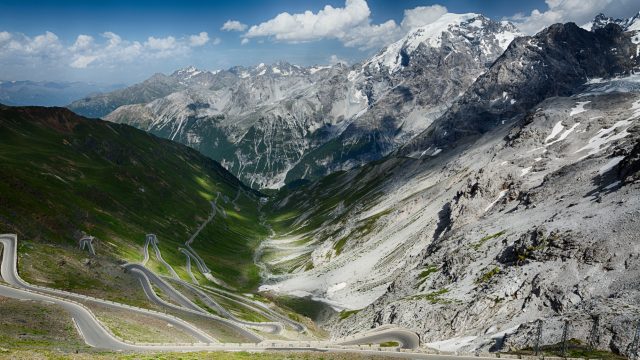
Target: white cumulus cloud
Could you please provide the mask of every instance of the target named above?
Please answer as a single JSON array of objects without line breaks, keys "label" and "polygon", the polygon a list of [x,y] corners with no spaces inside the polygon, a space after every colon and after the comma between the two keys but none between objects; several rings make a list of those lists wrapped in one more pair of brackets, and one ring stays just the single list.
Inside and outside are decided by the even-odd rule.
[{"label": "white cumulus cloud", "polygon": [[546,0],[547,9],[535,9],[527,15],[522,13],[516,14],[508,19],[515,23],[522,31],[528,34],[533,34],[552,24],[557,23],[574,22],[579,25],[584,25],[590,21],[599,13],[603,13],[608,16],[619,18],[627,18],[636,14],[640,9],[640,5],[637,0]]},{"label": "white cumulus cloud", "polygon": [[199,34],[195,35],[191,35],[189,38],[189,45],[193,47],[196,47],[205,45],[210,40],[207,32],[200,32]]},{"label": "white cumulus cloud", "polygon": [[176,38],[169,36],[165,38],[161,38],[149,37],[145,44],[149,49],[154,50],[165,51],[175,49],[177,45]]},{"label": "white cumulus cloud", "polygon": [[11,34],[9,32],[5,31],[1,31],[0,34],[0,44],[6,42],[10,39],[11,39]]},{"label": "white cumulus cloud", "polygon": [[370,12],[367,2],[364,0],[346,0],[345,7],[341,8],[337,8],[327,5],[321,10],[316,13],[309,11],[297,14],[290,14],[286,12],[280,13],[274,18],[257,25],[251,26],[245,36],[249,38],[254,37],[270,36],[278,40],[297,42],[315,40],[326,38],[339,38],[345,35],[345,32],[359,25],[366,24],[369,18]]},{"label": "white cumulus cloud", "polygon": [[43,34],[31,37],[18,33],[11,33],[4,31],[0,33],[0,58],[10,58],[20,62],[20,58],[26,60],[36,58],[56,58],[61,56],[64,48],[57,35],[51,32],[47,31]]},{"label": "white cumulus cloud", "polygon": [[90,49],[93,45],[94,39],[92,36],[82,34],[77,37],[75,43],[71,46],[70,50],[75,51],[82,51]]},{"label": "white cumulus cloud", "polygon": [[381,47],[387,45],[392,42],[403,36],[406,33],[396,24],[394,20],[389,20],[381,24],[375,25],[367,24],[363,26],[356,27],[346,32],[340,38],[344,45],[348,47],[356,47],[362,49],[368,49]]},{"label": "white cumulus cloud", "polygon": [[248,25],[244,24],[239,21],[235,20],[229,20],[225,22],[221,28],[221,30],[226,31],[241,31],[239,32],[245,31],[248,27]]},{"label": "white cumulus cloud", "polygon": [[337,39],[346,46],[364,49],[380,48],[400,38],[412,29],[429,24],[435,21],[447,12],[446,7],[440,5],[422,6],[405,10],[403,19],[399,25],[393,19],[377,24],[371,20],[371,12],[366,0],[346,0],[344,7],[335,8],[329,5],[316,12],[308,10],[302,13],[291,14],[287,12],[283,12],[271,19],[256,25],[251,26],[243,36],[245,39],[261,37],[270,38],[276,41],[282,41],[292,43],[305,42],[326,39]]},{"label": "white cumulus cloud", "polygon": [[86,68],[93,62],[99,58],[97,56],[87,55],[78,55],[70,64],[70,66],[74,68],[82,69]]},{"label": "white cumulus cloud", "polygon": [[[48,31],[42,34],[32,37],[19,33],[11,33],[3,30],[0,34],[0,67],[6,65],[45,68],[68,67],[80,69],[91,67],[113,67],[119,64],[142,60],[162,59],[174,56],[185,56],[189,54],[192,48],[201,46],[210,41],[208,34],[204,32],[182,38],[177,38],[172,36],[162,37],[148,37],[145,42],[127,40],[113,32],[103,32],[98,39],[86,34],[79,34],[71,45],[64,45],[56,34]],[[213,42],[217,45],[221,40],[217,38]]]},{"label": "white cumulus cloud", "polygon": [[404,29],[409,30],[430,24],[434,22],[442,16],[448,12],[447,8],[443,6],[439,5],[433,5],[431,6],[421,6],[411,9],[406,9],[404,12],[404,17],[401,23],[401,25]]}]

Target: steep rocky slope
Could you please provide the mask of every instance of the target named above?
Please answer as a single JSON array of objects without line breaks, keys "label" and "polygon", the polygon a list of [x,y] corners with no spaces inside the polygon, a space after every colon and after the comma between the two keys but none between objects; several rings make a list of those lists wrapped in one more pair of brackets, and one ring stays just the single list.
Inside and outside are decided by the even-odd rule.
[{"label": "steep rocky slope", "polygon": [[348,127],[336,138],[316,149],[311,150],[287,175],[287,182],[302,178],[314,178],[339,170],[349,169],[383,157],[404,144],[421,132],[446,111],[453,101],[457,98],[499,57],[514,38],[523,35],[509,22],[496,22],[477,14],[446,14],[437,21],[409,32],[404,38],[388,46],[370,59],[352,69],[348,74],[348,79],[356,84],[367,97],[368,109],[358,115]]},{"label": "steep rocky slope", "polygon": [[[210,88],[189,88],[145,104],[123,106],[107,116],[107,120],[130,124],[160,136],[184,143],[219,161],[228,169],[253,187],[276,186],[283,184],[286,171],[310,148],[334,135],[334,128],[339,127],[349,118],[366,106],[365,97],[351,84],[335,84],[339,73],[344,73],[345,68],[341,66],[318,69],[305,69],[282,62],[272,65],[260,65],[254,68],[236,67],[213,75],[215,80]],[[332,109],[332,114],[325,117],[324,109]],[[329,84],[324,87],[321,82]]]},{"label": "steep rocky slope", "polygon": [[233,173],[253,187],[278,187],[297,179],[313,179],[341,169],[348,169],[385,156],[421,132],[473,83],[520,33],[509,23],[496,22],[477,14],[447,14],[434,23],[414,30],[367,61],[348,68],[344,65],[304,68],[284,63],[246,68],[239,67],[211,74],[211,86],[190,87],[153,100],[120,107],[105,118],[111,121],[126,123],[186,144],[219,161]]},{"label": "steep rocky slope", "polygon": [[387,324],[396,324],[416,330],[428,346],[454,350],[522,348],[533,343],[534,321],[544,319],[544,344],[560,342],[563,318],[572,320],[571,337],[586,341],[594,314],[601,315],[600,347],[625,353],[632,339],[640,298],[640,249],[638,242],[640,207],[637,177],[640,107],[640,81],[635,77],[597,83],[573,96],[551,98],[539,104],[534,111],[510,125],[500,126],[469,144],[423,159],[396,157],[352,171],[336,173],[324,179],[282,192],[272,204],[274,236],[262,245],[260,257],[267,282],[263,290],[314,298],[346,311],[328,324],[336,336]]},{"label": "steep rocky slope", "polygon": [[600,315],[600,346],[628,355],[640,304],[640,248],[638,244],[640,199],[637,179],[640,107],[640,79],[633,73],[638,67],[637,33],[623,31],[614,23],[591,33],[571,24],[555,25],[533,37],[516,39],[507,50],[442,117],[395,155],[355,170],[337,172],[320,180],[283,189],[271,204],[273,236],[261,246],[259,259],[267,282],[262,290],[314,298],[345,311],[327,324],[336,336],[391,323],[416,330],[428,346],[448,350],[498,349],[521,348],[533,343],[535,320],[543,320],[545,345],[560,342],[564,318],[572,322],[570,337],[587,342],[594,315]]},{"label": "steep rocky slope", "polygon": [[596,16],[594,20],[581,27],[592,31],[606,27],[608,24],[613,23],[620,26],[623,30],[628,31],[636,31],[640,30],[640,11],[639,13],[629,18],[625,19],[615,19],[607,16],[601,13]]}]

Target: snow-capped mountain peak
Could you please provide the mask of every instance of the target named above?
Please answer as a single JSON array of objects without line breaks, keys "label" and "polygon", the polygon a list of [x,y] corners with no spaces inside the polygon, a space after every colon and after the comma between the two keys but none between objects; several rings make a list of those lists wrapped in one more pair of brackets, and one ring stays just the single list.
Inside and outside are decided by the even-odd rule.
[{"label": "snow-capped mountain peak", "polygon": [[169,76],[173,79],[179,84],[183,86],[210,86],[213,80],[213,77],[215,74],[208,71],[199,69],[194,66],[189,66],[175,71]]},{"label": "snow-capped mountain peak", "polygon": [[640,31],[640,12],[638,12],[635,16],[629,19],[626,25],[626,31]]},{"label": "snow-capped mountain peak", "polygon": [[179,78],[183,78],[188,79],[198,75],[199,74],[205,72],[203,71],[198,69],[194,66],[188,66],[188,67],[181,69],[175,71],[172,75],[173,76]]},{"label": "snow-capped mountain peak", "polygon": [[283,77],[296,75],[299,76],[303,76],[311,74],[310,69],[305,68],[300,66],[291,64],[285,61],[279,61],[272,64],[259,63],[258,65],[249,67],[239,66],[234,67],[228,70],[241,79],[248,79],[267,76]]},{"label": "snow-capped mountain peak", "polygon": [[602,28],[611,23],[617,24],[625,31],[640,31],[640,12],[632,17],[625,19],[615,19],[607,16],[601,13],[596,16],[594,20],[582,26],[584,29],[592,31]]},{"label": "snow-capped mountain peak", "polygon": [[407,65],[411,54],[422,45],[429,48],[438,49],[442,47],[445,40],[450,39],[447,43],[464,42],[470,42],[475,44],[481,52],[488,56],[504,51],[514,38],[522,35],[514,25],[506,21],[496,22],[479,14],[471,13],[462,14],[446,13],[434,22],[412,30],[403,38],[388,46],[363,66],[377,69],[386,68],[391,73],[398,70]]}]

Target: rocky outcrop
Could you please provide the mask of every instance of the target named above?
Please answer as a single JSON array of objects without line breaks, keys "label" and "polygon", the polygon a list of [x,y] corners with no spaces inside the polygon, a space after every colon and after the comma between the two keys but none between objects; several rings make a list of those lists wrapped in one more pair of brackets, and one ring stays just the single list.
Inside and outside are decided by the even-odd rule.
[{"label": "rocky outcrop", "polygon": [[631,150],[621,161],[618,166],[618,176],[624,183],[639,182],[640,180],[640,141]]}]

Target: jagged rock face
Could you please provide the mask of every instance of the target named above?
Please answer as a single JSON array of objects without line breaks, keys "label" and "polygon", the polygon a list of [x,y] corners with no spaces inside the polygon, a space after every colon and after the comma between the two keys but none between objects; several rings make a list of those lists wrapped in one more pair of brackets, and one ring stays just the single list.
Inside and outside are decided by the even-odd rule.
[{"label": "jagged rock face", "polygon": [[572,94],[581,85],[591,78],[605,78],[627,74],[640,65],[640,59],[634,33],[630,32],[623,32],[619,26],[611,24],[591,32],[582,29],[572,23],[553,25],[532,37],[522,37],[515,40],[498,60],[492,65],[490,70],[478,79],[461,98],[457,100],[445,114],[401,150],[402,154],[421,157],[436,149],[456,146],[456,141],[485,132],[510,120],[533,107],[543,99],[553,96],[566,96]]},{"label": "jagged rock face", "polygon": [[[343,66],[303,68],[285,63],[258,66],[254,68],[237,67],[211,75],[206,86],[190,87],[150,102],[121,107],[105,118],[109,120],[126,123],[189,145],[224,164],[231,171],[253,187],[277,187],[297,179],[313,179],[337,170],[345,170],[385,156],[418,134],[447,109],[453,100],[472,84],[520,33],[511,24],[495,22],[477,14],[447,14],[437,22],[415,30],[367,61],[349,68]],[[215,133],[215,140],[207,138]]]},{"label": "jagged rock face", "polygon": [[640,142],[638,142],[630,152],[624,158],[621,162],[619,166],[618,175],[621,180],[626,183],[636,182],[640,181]]}]

